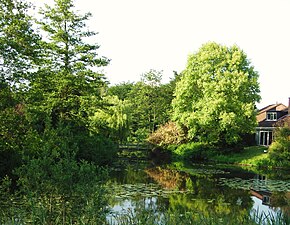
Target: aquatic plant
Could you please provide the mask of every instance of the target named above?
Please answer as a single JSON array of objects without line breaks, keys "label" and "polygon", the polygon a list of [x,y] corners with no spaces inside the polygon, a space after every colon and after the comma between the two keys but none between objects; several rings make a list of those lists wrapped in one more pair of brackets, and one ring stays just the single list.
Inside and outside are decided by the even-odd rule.
[{"label": "aquatic plant", "polygon": [[155,224],[164,225],[189,224],[210,225],[231,225],[235,224],[244,225],[290,225],[290,218],[282,214],[274,215],[270,213],[259,213],[259,211],[253,210],[250,214],[246,214],[238,218],[235,213],[227,214],[219,214],[212,212],[207,216],[197,211],[193,211],[177,212],[167,211],[162,214],[156,214],[153,209],[137,208],[133,209],[135,210],[129,209],[126,214],[115,215],[108,223],[112,225],[126,225],[130,224],[143,225],[157,225]]},{"label": "aquatic plant", "polygon": [[290,192],[290,181],[286,180],[287,181],[279,180],[266,180],[250,179],[246,180],[239,178],[230,178],[232,179],[226,178],[220,178],[219,183],[220,184],[224,186],[227,186],[234,189],[241,189],[248,190],[253,189],[262,191],[277,192]]}]

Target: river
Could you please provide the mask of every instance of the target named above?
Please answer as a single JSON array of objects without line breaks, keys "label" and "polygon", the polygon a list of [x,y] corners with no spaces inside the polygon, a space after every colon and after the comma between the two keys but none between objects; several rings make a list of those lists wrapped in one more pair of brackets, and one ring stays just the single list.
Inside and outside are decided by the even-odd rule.
[{"label": "river", "polygon": [[132,217],[136,217],[139,212],[150,211],[155,215],[162,215],[166,212],[193,213],[205,216],[214,215],[234,215],[238,217],[246,215],[260,219],[269,215],[273,218],[290,213],[290,177],[289,173],[279,170],[265,171],[258,171],[252,168],[247,167],[243,168],[239,167],[222,165],[186,164],[178,162],[156,166],[145,162],[125,163],[112,171],[110,185],[113,191],[114,195],[110,203],[110,213],[106,218],[112,224],[117,223],[115,218],[121,215],[132,214]]},{"label": "river", "polygon": [[[139,224],[150,225],[160,224],[164,225],[179,224],[210,224],[214,225],[237,224],[251,225],[258,224],[285,225],[290,224],[290,173],[282,170],[271,170],[261,171],[248,167],[239,167],[220,165],[186,164],[182,162],[174,162],[166,164],[158,165],[148,161],[133,161],[121,160],[114,167],[109,169],[109,181],[96,184],[97,191],[92,191],[87,185],[76,186],[73,193],[69,195],[63,194],[53,185],[50,190],[57,190],[53,192],[46,192],[42,189],[37,189],[33,191],[19,189],[11,193],[4,185],[0,187],[0,224],[84,224],[127,225]],[[64,184],[64,193],[69,193],[71,187]]]}]

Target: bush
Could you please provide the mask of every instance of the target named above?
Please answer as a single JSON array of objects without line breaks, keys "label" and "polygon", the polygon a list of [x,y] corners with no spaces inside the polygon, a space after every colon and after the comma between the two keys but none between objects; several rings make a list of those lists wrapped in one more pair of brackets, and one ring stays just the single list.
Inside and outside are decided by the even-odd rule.
[{"label": "bush", "polygon": [[26,224],[28,221],[32,221],[36,224],[60,224],[59,220],[64,224],[71,224],[70,221],[83,220],[78,224],[88,224],[89,221],[101,221],[105,219],[106,207],[108,202],[106,189],[103,185],[108,177],[108,173],[106,169],[97,166],[93,163],[77,158],[76,155],[79,150],[78,146],[70,135],[69,129],[65,128],[59,128],[57,129],[46,129],[42,135],[32,130],[27,136],[27,148],[23,155],[23,165],[15,170],[15,174],[19,177],[18,184],[18,188],[14,198],[18,199],[16,204],[12,203],[5,213],[9,218],[13,218],[13,213],[9,213],[16,211],[20,223]]},{"label": "bush", "polygon": [[149,143],[160,146],[168,146],[174,144],[178,145],[179,144],[184,143],[186,136],[182,129],[177,126],[174,122],[169,122],[164,125],[160,126],[154,133],[150,134],[149,138],[147,139]]},{"label": "bush", "polygon": [[190,143],[182,144],[176,148],[173,152],[174,155],[178,157],[176,158],[191,160],[206,160],[208,157],[209,152],[209,147],[207,144],[198,142],[197,143],[193,142]]},{"label": "bush", "polygon": [[133,134],[127,138],[127,141],[131,143],[145,143],[146,138],[147,139],[150,132],[147,128],[138,128],[135,132],[131,133]]},{"label": "bush", "polygon": [[288,127],[277,127],[275,131],[275,141],[273,142],[269,148],[269,154],[270,158],[276,166],[283,166],[290,167],[290,128]]},{"label": "bush", "polygon": [[116,155],[117,155],[117,146],[109,139],[103,136],[99,135],[94,135],[88,136],[79,135],[75,137],[75,142],[77,143],[78,147],[77,159],[80,160],[85,160],[92,163],[99,165],[105,165],[109,164],[114,160]]}]

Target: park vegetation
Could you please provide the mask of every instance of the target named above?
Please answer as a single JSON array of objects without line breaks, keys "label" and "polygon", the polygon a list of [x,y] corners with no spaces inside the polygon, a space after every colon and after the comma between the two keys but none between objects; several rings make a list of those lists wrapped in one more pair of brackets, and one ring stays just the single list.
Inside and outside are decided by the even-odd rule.
[{"label": "park vegetation", "polygon": [[[260,100],[259,93],[258,75],[242,50],[236,46],[228,47],[213,43],[204,44],[199,51],[189,56],[187,67],[179,74],[175,72],[171,81],[165,84],[161,83],[163,71],[150,70],[141,75],[139,82],[134,83],[128,82],[112,85],[101,72],[101,68],[108,65],[111,60],[98,54],[99,44],[86,41],[95,39],[96,33],[87,29],[86,22],[91,15],[88,13],[81,16],[75,8],[72,0],[54,0],[53,6],[45,5],[35,18],[29,14],[33,6],[25,1],[15,0],[1,0],[0,5],[0,176],[2,180],[1,193],[13,193],[13,197],[36,207],[34,213],[36,223],[53,224],[60,220],[65,224],[73,221],[86,224],[102,221],[106,210],[106,191],[104,185],[108,175],[107,170],[116,157],[118,144],[130,142],[136,143],[149,142],[179,155],[184,159],[203,159],[205,151],[211,149],[232,151],[235,146],[242,146],[247,135],[251,134],[256,124],[255,115],[255,103]],[[274,160],[289,156],[289,127],[277,131],[278,138],[271,148],[270,153]],[[97,217],[90,221],[94,209],[99,212]],[[42,220],[37,222],[41,215]]]},{"label": "park vegetation", "polygon": [[274,142],[270,145],[269,150],[269,160],[265,162],[265,163],[273,166],[290,168],[290,121],[289,117],[277,123],[277,126],[274,131],[275,138]]}]

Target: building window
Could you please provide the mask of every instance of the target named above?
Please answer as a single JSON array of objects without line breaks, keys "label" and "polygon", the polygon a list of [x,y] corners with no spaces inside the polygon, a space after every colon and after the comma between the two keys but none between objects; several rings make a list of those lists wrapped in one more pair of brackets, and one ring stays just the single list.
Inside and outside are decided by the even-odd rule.
[{"label": "building window", "polygon": [[270,205],[270,196],[264,195],[263,194],[262,200],[262,204],[266,205]]},{"label": "building window", "polygon": [[267,115],[267,121],[277,121],[277,113],[275,112],[268,112]]},{"label": "building window", "polygon": [[259,145],[269,146],[272,142],[273,136],[272,131],[261,131],[259,137]]}]

